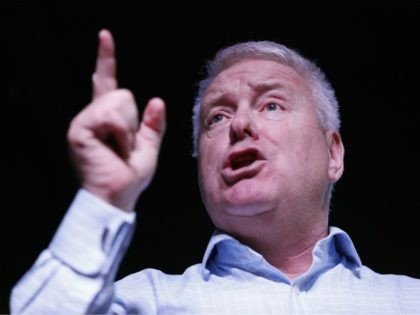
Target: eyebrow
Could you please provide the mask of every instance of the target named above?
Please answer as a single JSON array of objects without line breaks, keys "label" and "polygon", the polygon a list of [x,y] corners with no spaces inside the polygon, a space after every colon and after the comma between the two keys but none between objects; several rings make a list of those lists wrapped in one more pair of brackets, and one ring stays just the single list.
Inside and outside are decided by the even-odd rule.
[{"label": "eyebrow", "polygon": [[[276,79],[272,79],[274,80],[267,80],[259,82],[254,83],[250,82],[249,85],[253,89],[260,93],[264,93],[268,91],[275,90],[285,90],[286,88],[284,84],[280,81]],[[210,101],[206,102],[206,109],[208,109],[214,107],[218,104],[223,103],[227,103],[230,97],[229,92],[224,92],[226,93],[221,92],[219,96],[213,97],[210,96]]]},{"label": "eyebrow", "polygon": [[215,97],[210,97],[210,100],[207,102],[205,102],[205,109],[208,109],[216,106],[217,104],[224,103],[230,98],[228,94],[229,93],[223,93]]},{"label": "eyebrow", "polygon": [[253,89],[261,93],[262,92],[264,92],[272,90],[283,90],[286,88],[284,84],[280,81],[275,79],[272,80],[262,81],[261,82],[253,83],[252,82],[248,84],[253,88]]}]

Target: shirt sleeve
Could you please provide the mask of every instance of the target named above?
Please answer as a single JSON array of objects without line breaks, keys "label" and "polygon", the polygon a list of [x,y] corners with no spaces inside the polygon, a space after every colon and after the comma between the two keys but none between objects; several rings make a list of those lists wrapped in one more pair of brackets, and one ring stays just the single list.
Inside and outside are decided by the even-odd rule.
[{"label": "shirt sleeve", "polygon": [[91,194],[82,188],[77,194],[48,248],[42,252],[33,266],[14,287],[11,294],[10,309],[12,314],[37,314],[106,313],[110,309],[113,299],[113,284],[118,267],[131,239],[135,221],[135,212],[128,213],[114,207]]}]

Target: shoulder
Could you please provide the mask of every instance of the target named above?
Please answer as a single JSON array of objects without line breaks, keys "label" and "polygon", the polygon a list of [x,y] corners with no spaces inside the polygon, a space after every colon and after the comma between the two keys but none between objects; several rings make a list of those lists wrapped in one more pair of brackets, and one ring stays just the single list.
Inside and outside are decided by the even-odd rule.
[{"label": "shoulder", "polygon": [[114,304],[128,312],[127,310],[143,313],[152,314],[156,313],[158,305],[177,305],[181,296],[191,296],[197,284],[204,282],[201,273],[202,269],[200,264],[188,267],[183,274],[167,274],[160,270],[149,268],[129,275],[115,282],[115,297]]},{"label": "shoulder", "polygon": [[398,294],[407,295],[416,295],[418,298],[420,295],[420,279],[419,279],[405,275],[393,274],[383,274],[376,272],[366,266],[362,266],[360,274],[362,281],[368,282],[379,289],[398,292]]},{"label": "shoulder", "polygon": [[169,274],[157,269],[149,268],[140,271],[126,276],[119,280],[115,282],[115,287],[120,290],[137,290],[142,288],[161,286],[166,283],[170,283],[174,285],[179,282],[180,283],[185,283],[185,281],[192,280],[192,278],[201,278],[201,273],[202,271],[201,264],[196,264],[189,267],[181,274]]}]

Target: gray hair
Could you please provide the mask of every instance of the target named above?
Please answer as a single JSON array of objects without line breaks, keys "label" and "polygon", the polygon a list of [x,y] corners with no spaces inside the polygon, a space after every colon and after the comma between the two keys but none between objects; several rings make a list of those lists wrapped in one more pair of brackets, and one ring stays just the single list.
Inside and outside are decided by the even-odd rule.
[{"label": "gray hair", "polygon": [[203,95],[212,81],[220,72],[245,59],[254,59],[271,60],[287,66],[293,69],[306,80],[310,86],[317,116],[321,127],[325,130],[332,129],[339,130],[340,126],[339,107],[333,88],[322,70],[313,62],[305,58],[296,51],[277,43],[269,41],[248,41],[250,42],[239,43],[220,50],[216,54],[214,59],[207,63],[207,77],[199,82],[199,89],[194,103],[192,120],[193,126],[193,156],[197,157],[198,145],[198,138],[200,127],[200,112],[201,102]]}]

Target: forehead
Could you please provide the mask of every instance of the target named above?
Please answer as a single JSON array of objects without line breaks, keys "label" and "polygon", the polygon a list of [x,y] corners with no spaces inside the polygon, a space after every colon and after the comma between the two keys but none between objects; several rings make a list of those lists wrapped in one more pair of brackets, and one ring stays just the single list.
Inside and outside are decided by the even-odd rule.
[{"label": "forehead", "polygon": [[244,85],[256,90],[260,88],[267,89],[272,85],[273,87],[281,87],[285,89],[302,90],[308,90],[308,84],[305,79],[289,66],[271,60],[251,59],[246,59],[232,65],[218,74],[209,85],[204,94],[204,98],[218,94],[231,92],[232,89],[239,88]]}]

